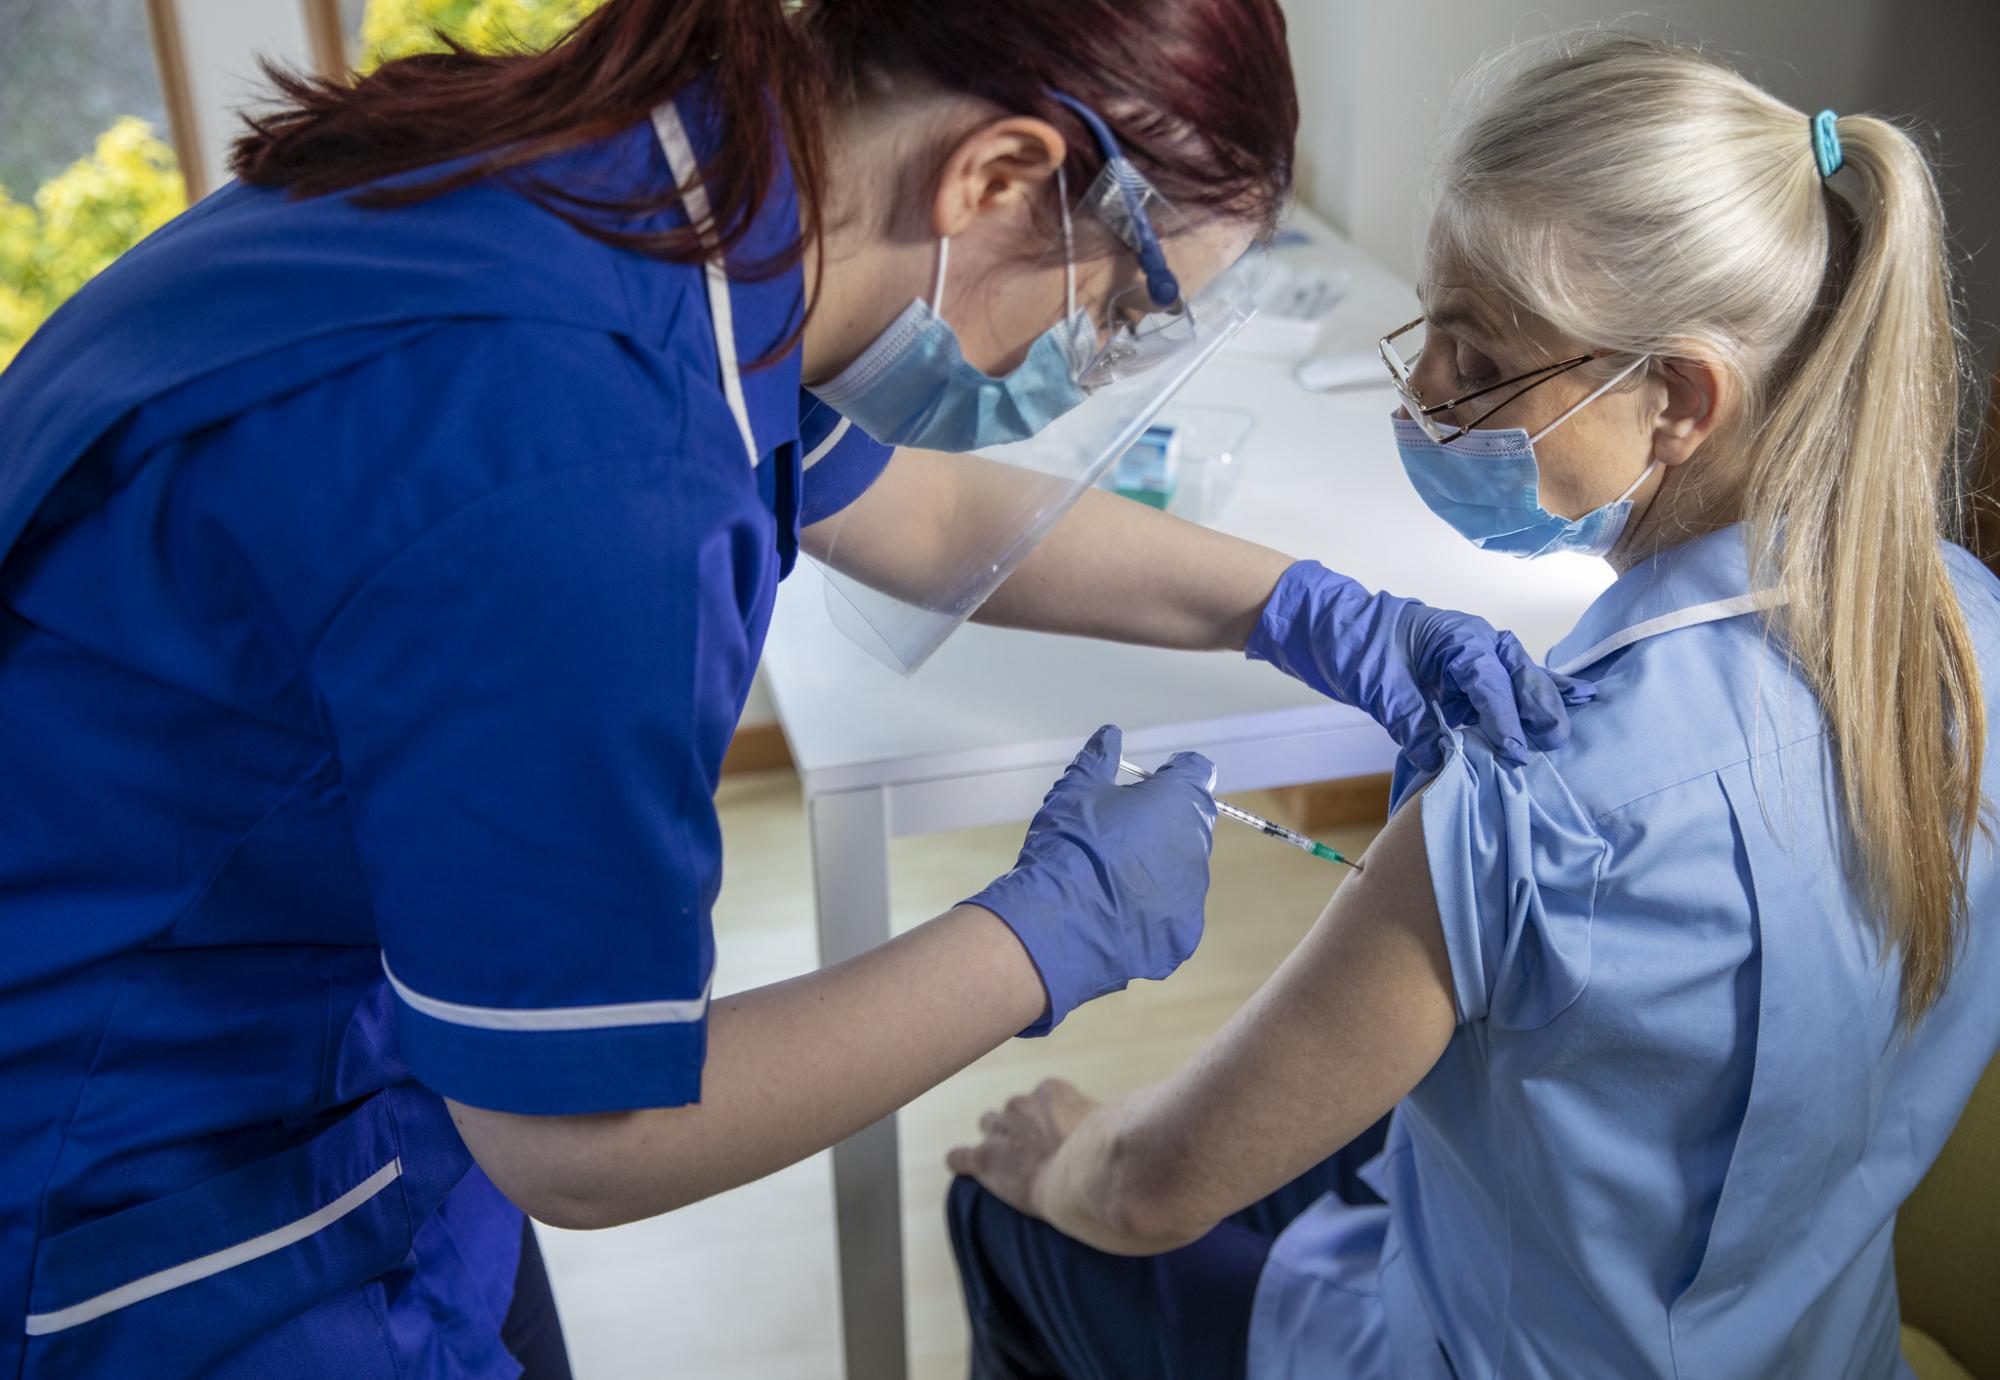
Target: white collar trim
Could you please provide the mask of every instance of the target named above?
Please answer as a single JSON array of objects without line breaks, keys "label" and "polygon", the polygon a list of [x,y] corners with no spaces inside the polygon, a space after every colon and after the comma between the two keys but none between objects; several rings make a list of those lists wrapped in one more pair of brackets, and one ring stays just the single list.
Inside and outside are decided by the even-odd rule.
[{"label": "white collar trim", "polygon": [[1552,668],[1557,674],[1574,674],[1620,649],[1651,636],[1704,623],[1724,620],[1772,608],[1785,603],[1784,591],[1774,588],[1750,592],[1672,611],[1623,628]]}]

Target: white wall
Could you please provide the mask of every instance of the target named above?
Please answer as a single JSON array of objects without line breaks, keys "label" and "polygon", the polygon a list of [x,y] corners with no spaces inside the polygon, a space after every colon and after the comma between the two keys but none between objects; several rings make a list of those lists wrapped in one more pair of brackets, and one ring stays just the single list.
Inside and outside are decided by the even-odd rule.
[{"label": "white wall", "polygon": [[303,4],[296,0],[178,0],[176,7],[189,79],[203,175],[210,191],[228,179],[228,149],[241,131],[240,111],[253,104],[263,85],[257,62],[261,56],[294,68],[309,69],[312,65]]},{"label": "white wall", "polygon": [[741,726],[760,726],[776,722],[776,713],[765,676],[760,668],[754,681],[743,712],[739,722]]},{"label": "white wall", "polygon": [[1899,0],[1883,7],[1874,56],[1864,93],[1868,110],[1914,116],[1933,129],[1940,149],[1947,214],[1962,264],[1973,339],[1988,378],[2000,363],[2000,83],[1996,83],[1995,58],[2000,52],[2000,0]]},{"label": "white wall", "polygon": [[1286,0],[1302,106],[1302,184],[1307,200],[1367,250],[1406,276],[1413,275],[1417,254],[1416,196],[1452,83],[1483,53],[1507,42],[1585,23],[1618,21],[1648,27],[1724,52],[1780,97],[1809,112],[1823,108],[1918,116],[1938,125],[1948,170],[1959,184],[1949,209],[1964,250],[1980,250],[1969,275],[1978,336],[1990,340],[2000,309],[2000,104],[1994,95],[1993,56],[2000,48],[2000,4],[1993,0],[1667,0],[1640,13],[1618,0]]}]

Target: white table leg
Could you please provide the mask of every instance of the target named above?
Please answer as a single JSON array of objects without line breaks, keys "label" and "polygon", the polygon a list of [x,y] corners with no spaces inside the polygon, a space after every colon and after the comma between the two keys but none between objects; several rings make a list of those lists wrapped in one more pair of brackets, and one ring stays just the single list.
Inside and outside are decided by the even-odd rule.
[{"label": "white table leg", "polygon": [[[832,1148],[843,1347],[846,1380],[905,1380],[907,1373],[897,1127],[892,1114]],[[878,946],[890,937],[887,800],[885,791],[875,788],[819,796],[807,804],[821,965],[833,964]]]}]

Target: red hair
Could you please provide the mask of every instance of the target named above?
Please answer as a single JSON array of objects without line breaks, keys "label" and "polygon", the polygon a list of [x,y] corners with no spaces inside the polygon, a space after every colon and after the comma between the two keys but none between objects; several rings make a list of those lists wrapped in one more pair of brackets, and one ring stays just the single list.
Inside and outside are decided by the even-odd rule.
[{"label": "red hair", "polygon": [[[1098,111],[1160,194],[1180,208],[1250,218],[1268,229],[1289,191],[1298,111],[1278,0],[810,0],[789,16],[782,0],[609,0],[547,52],[488,55],[457,47],[389,62],[352,85],[273,70],[281,98],[234,147],[231,168],[244,182],[309,196],[353,190],[360,204],[392,208],[435,197],[628,127],[698,78],[707,77],[723,135],[699,173],[712,209],[708,223],[649,234],[618,229],[604,213],[638,217],[679,207],[676,187],[614,207],[532,183],[525,190],[587,234],[668,260],[688,263],[736,246],[770,196],[778,173],[770,151],[781,136],[789,151],[805,234],[775,260],[731,268],[749,277],[783,272],[820,241],[825,161],[820,133],[830,101],[850,98],[871,74],[911,77],[1051,122],[1069,138],[1072,186],[1087,186],[1103,162],[1086,129],[1046,91],[1059,89]],[[470,160],[449,174],[375,187],[378,180],[458,159]]]}]

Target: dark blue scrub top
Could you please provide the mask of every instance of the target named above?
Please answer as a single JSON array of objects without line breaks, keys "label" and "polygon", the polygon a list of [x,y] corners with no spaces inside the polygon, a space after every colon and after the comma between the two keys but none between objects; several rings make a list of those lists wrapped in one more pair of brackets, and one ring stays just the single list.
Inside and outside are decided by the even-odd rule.
[{"label": "dark blue scrub top", "polygon": [[[748,367],[793,331],[801,276],[720,281],[590,239],[509,187],[490,183],[410,208],[381,212],[233,186],[206,201],[84,289],[0,378],[0,551],[9,501],[28,522],[0,571],[0,1375],[514,1375],[497,1336],[515,1263],[520,1218],[469,1162],[437,1095],[513,1112],[571,1114],[698,1101],[722,849],[711,797],[800,525],[854,498],[889,454],[801,393],[795,351],[767,369]],[[662,186],[672,177],[656,120],[536,167],[543,180],[597,197]],[[797,210],[785,181],[738,254],[758,259],[796,235]],[[696,95],[677,105],[697,153],[714,130]],[[734,335],[716,335],[715,292],[726,292]]]}]

